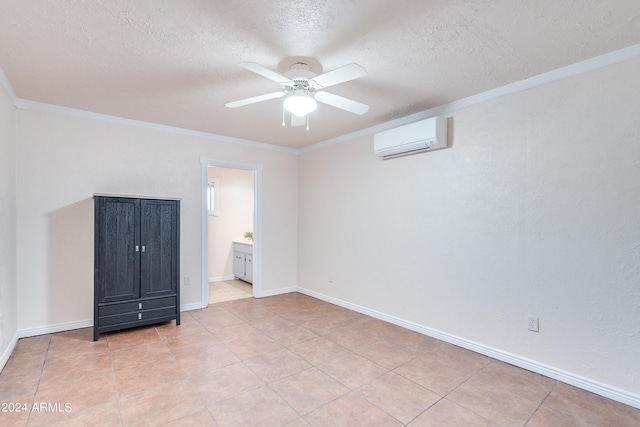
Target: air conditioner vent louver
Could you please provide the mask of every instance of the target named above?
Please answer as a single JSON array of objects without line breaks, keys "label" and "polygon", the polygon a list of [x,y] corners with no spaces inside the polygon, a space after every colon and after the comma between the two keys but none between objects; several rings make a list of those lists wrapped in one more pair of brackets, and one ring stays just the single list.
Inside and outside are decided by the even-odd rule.
[{"label": "air conditioner vent louver", "polygon": [[385,159],[402,155],[412,154],[425,151],[431,151],[447,147],[447,122],[445,117],[434,117],[427,119],[384,131],[374,135],[374,151],[376,155]]}]

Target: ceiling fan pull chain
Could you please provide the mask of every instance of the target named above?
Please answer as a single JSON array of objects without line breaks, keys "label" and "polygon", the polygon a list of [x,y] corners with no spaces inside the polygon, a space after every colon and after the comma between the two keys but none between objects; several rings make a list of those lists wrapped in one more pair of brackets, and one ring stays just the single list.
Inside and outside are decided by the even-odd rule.
[{"label": "ceiling fan pull chain", "polygon": [[310,118],[310,114],[307,114],[306,119],[306,130],[309,130],[309,124]]},{"label": "ceiling fan pull chain", "polygon": [[283,127],[286,126],[285,123],[285,109],[283,104],[282,115],[282,125]]}]

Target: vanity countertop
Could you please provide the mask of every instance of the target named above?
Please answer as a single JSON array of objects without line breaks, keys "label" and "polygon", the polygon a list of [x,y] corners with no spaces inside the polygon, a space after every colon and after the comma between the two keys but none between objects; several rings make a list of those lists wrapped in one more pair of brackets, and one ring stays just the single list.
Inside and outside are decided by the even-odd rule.
[{"label": "vanity countertop", "polygon": [[236,252],[248,254],[252,254],[253,252],[253,246],[252,242],[247,242],[233,241],[233,251]]}]

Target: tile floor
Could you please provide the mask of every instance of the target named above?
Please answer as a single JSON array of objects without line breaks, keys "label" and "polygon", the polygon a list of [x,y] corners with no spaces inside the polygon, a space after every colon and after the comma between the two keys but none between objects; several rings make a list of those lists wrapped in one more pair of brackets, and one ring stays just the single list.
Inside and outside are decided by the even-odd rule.
[{"label": "tile floor", "polygon": [[230,280],[228,281],[215,282],[209,283],[209,304],[211,304],[239,299],[253,297],[253,289],[251,284],[240,280]]},{"label": "tile floor", "polygon": [[381,321],[296,293],[260,299],[249,298],[214,304],[206,309],[182,313],[182,324],[176,328],[174,322],[100,336],[99,342],[91,342],[91,329],[85,329],[21,339],[0,376],[0,400],[6,412],[0,412],[1,426],[123,426],[138,425],[191,426],[451,426],[640,426],[640,411],[527,371]]}]

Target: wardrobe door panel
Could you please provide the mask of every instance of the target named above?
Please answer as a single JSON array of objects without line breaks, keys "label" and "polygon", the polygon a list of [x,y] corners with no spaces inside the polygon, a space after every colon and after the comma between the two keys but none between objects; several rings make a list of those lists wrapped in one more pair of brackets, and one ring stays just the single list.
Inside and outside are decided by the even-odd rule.
[{"label": "wardrobe door panel", "polygon": [[115,302],[139,297],[139,279],[140,273],[139,254],[139,220],[140,204],[138,200],[119,198],[106,198],[98,202],[103,204],[101,211],[103,217],[97,228],[102,235],[100,247],[96,248],[99,252],[98,257],[101,263],[101,283],[99,283],[99,302]]},{"label": "wardrobe door panel", "polygon": [[177,267],[177,202],[161,200],[142,200],[141,213],[141,243],[144,247],[144,252],[141,253],[141,298],[176,294],[178,277]]}]

